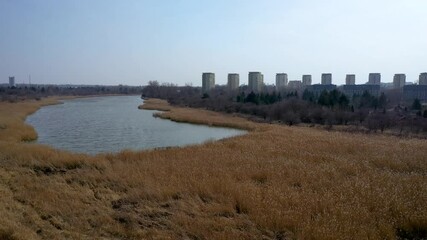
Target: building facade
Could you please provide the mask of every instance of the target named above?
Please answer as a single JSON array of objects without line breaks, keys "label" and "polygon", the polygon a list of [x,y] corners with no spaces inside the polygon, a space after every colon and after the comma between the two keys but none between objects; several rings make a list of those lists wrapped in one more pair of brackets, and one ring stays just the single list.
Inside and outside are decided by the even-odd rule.
[{"label": "building facade", "polygon": [[419,76],[419,85],[427,85],[427,72],[423,73],[422,72]]},{"label": "building facade", "polygon": [[346,77],[346,85],[355,85],[356,81],[356,75],[354,74],[347,74]]},{"label": "building facade", "polygon": [[315,94],[314,95],[318,96],[324,91],[332,91],[338,88],[336,87],[338,86],[331,84],[327,85],[319,84],[313,84],[315,85],[307,86],[306,90],[311,92]]},{"label": "building facade", "polygon": [[298,80],[291,80],[293,81],[289,81],[288,86],[291,89],[300,89],[304,86],[303,85],[302,81]]},{"label": "building facade", "polygon": [[16,77],[13,76],[9,77],[9,87],[15,87],[15,78]]},{"label": "building facade", "polygon": [[288,75],[285,73],[277,73],[276,76],[276,90],[278,90],[278,91],[284,88],[285,88],[288,83]]},{"label": "building facade", "polygon": [[381,83],[381,74],[379,73],[370,73],[369,76],[368,84],[371,85],[380,85]]},{"label": "building facade", "polygon": [[405,85],[403,88],[403,94],[404,100],[408,102],[412,102],[414,99],[418,99],[423,102],[427,102],[427,84],[425,85]]},{"label": "building facade", "polygon": [[239,74],[235,73],[231,73],[229,74],[228,75],[228,79],[227,84],[228,88],[230,91],[237,90],[239,87],[240,81]]},{"label": "building facade", "polygon": [[332,74],[330,73],[323,73],[321,76],[321,84],[324,85],[331,85],[332,83]]},{"label": "building facade", "polygon": [[373,85],[367,84],[363,84],[361,85],[344,85],[343,88],[343,93],[349,97],[352,97],[356,95],[360,95],[359,96],[367,92],[372,95],[375,96],[379,96],[380,94],[380,85]]},{"label": "building facade", "polygon": [[215,88],[215,74],[213,73],[207,72],[202,74],[202,91],[203,93],[207,93]]},{"label": "building facade", "polygon": [[264,85],[263,81],[264,76],[260,73],[262,72],[249,72],[248,79],[248,87],[249,91],[251,91],[255,93],[258,93],[262,91]]},{"label": "building facade", "polygon": [[312,85],[312,76],[310,75],[303,75],[302,78],[302,83],[304,86],[308,86]]},{"label": "building facade", "polygon": [[401,88],[405,85],[406,81],[406,75],[404,74],[395,74],[393,80],[393,84],[394,88]]}]

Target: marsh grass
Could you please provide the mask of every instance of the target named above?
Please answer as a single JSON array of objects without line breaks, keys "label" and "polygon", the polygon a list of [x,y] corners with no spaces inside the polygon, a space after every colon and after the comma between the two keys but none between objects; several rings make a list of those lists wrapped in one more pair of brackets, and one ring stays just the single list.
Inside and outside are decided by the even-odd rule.
[{"label": "marsh grass", "polygon": [[85,238],[178,239],[391,239],[425,237],[427,226],[427,142],[419,139],[403,139],[386,136],[331,132],[310,128],[287,127],[278,125],[254,123],[244,119],[207,111],[172,107],[163,102],[156,102],[158,109],[169,109],[160,116],[174,121],[234,127],[249,130],[248,134],[214,142],[207,142],[201,145],[134,152],[130,151],[92,156],[63,152],[39,145],[22,143],[22,138],[31,128],[24,124],[25,116],[47,103],[43,100],[38,102],[0,103],[0,125],[7,125],[0,130],[0,234],[18,239]]}]

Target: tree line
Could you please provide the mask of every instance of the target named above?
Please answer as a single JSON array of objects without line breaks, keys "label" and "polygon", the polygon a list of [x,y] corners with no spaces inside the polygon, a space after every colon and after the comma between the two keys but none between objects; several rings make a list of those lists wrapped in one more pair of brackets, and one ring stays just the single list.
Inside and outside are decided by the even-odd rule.
[{"label": "tree line", "polygon": [[228,91],[225,86],[218,86],[208,93],[202,94],[201,88],[189,86],[180,87],[172,84],[165,84],[151,83],[143,89],[142,97],[162,98],[174,105],[189,107],[202,108],[219,112],[234,113],[245,115],[254,120],[258,121],[283,123],[291,126],[296,124],[317,125],[322,125],[328,128],[339,125],[348,126],[347,130],[374,132],[383,132],[388,130],[398,134],[414,134],[427,136],[427,110],[423,109],[420,101],[416,99],[413,103],[407,105],[399,104],[393,105],[385,93],[375,96],[367,92],[349,97],[338,90],[326,91],[317,94],[309,91],[284,91],[278,92],[273,89],[262,93],[251,92],[244,88],[240,91]]},{"label": "tree line", "polygon": [[81,86],[75,87],[69,86],[43,85],[33,85],[31,86],[5,87],[0,87],[0,101],[6,101],[13,102],[28,99],[34,99],[38,100],[45,97],[52,96],[79,96],[98,95],[121,94],[132,94],[139,95],[142,91],[142,87],[126,86],[122,85],[114,86]]}]

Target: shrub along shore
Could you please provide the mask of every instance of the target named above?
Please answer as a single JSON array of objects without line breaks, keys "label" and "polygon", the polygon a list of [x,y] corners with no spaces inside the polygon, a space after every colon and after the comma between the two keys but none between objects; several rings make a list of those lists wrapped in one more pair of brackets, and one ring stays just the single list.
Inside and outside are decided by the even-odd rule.
[{"label": "shrub along shore", "polygon": [[154,239],[384,239],[427,237],[427,141],[418,139],[405,139],[389,136],[330,132],[318,129],[258,123],[230,115],[197,109],[173,107],[161,100],[147,100],[142,108],[164,110],[156,115],[173,121],[232,127],[249,130],[248,134],[199,145],[135,152],[130,151],[92,156],[56,150],[46,146],[25,143],[38,137],[33,128],[25,124],[25,117],[44,105],[57,103],[57,99],[50,98],[39,101],[27,101],[15,103],[0,102],[0,217],[0,239],[105,238]]}]

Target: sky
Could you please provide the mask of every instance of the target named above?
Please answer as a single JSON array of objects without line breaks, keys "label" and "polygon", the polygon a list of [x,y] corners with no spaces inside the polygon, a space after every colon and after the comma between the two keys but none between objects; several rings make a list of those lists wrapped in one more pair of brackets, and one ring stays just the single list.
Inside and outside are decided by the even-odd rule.
[{"label": "sky", "polygon": [[15,76],[17,83],[28,82],[30,74],[32,83],[47,84],[63,84],[144,85],[153,80],[181,85],[190,84],[200,87],[202,72],[215,72],[217,84],[227,84],[227,73],[240,73],[240,84],[247,84],[248,71],[259,71],[263,73],[265,84],[275,84],[275,73],[287,72],[290,80],[301,80],[303,74],[312,74],[314,83],[320,83],[321,73],[333,73],[333,84],[344,84],[346,74],[356,74],[356,84],[366,83],[369,72],[381,72],[383,82],[392,82],[394,73],[406,73],[407,81],[415,82],[420,72],[427,72],[427,0],[209,0],[0,0],[0,83],[8,83],[8,76]]}]

